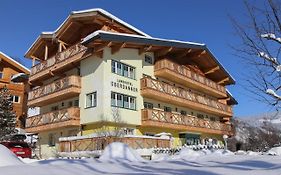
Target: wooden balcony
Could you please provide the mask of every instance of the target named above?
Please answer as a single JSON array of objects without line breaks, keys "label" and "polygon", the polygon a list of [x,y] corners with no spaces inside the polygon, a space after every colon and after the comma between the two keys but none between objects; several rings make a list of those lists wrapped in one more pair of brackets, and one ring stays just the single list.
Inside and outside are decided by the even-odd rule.
[{"label": "wooden balcony", "polygon": [[208,133],[213,134],[222,134],[233,135],[232,129],[231,125],[222,123],[218,121],[211,121],[197,118],[197,117],[189,115],[183,115],[170,112],[165,112],[160,110],[150,109],[143,109],[142,112],[142,127],[156,127],[171,128],[177,130],[183,131],[200,132]]},{"label": "wooden balcony", "polygon": [[128,136],[120,137],[116,138],[116,137],[109,136],[107,137],[103,137],[85,138],[81,139],[71,140],[60,141],[59,144],[59,151],[62,152],[68,152],[85,151],[89,151],[102,150],[108,145],[113,142],[122,142],[129,145],[131,148],[136,149],[153,148],[158,147],[165,148],[169,148],[171,147],[170,140],[168,139],[163,139],[155,137],[155,138],[147,136],[142,137],[132,136]]},{"label": "wooden balcony", "polygon": [[55,111],[30,117],[29,116],[26,120],[26,131],[28,132],[35,133],[61,128],[72,127],[76,127],[80,126],[80,109],[77,107],[73,107],[69,108]]},{"label": "wooden balcony", "polygon": [[155,62],[154,71],[155,76],[164,78],[176,83],[184,85],[184,86],[196,89],[212,96],[220,98],[227,97],[226,91],[225,87],[220,85],[213,81],[196,73],[192,71],[188,68],[182,65],[177,64],[167,59],[162,60]]},{"label": "wooden balcony", "polygon": [[28,97],[28,106],[41,106],[52,103],[60,101],[63,99],[66,99],[74,97],[79,95],[81,90],[81,77],[72,75],[58,80],[54,82],[44,86],[40,87],[29,92]]},{"label": "wooden balcony", "polygon": [[232,107],[221,103],[216,100],[212,99],[206,97],[187,90],[170,85],[147,77],[141,79],[141,95],[145,97],[177,105],[197,110],[216,115],[225,117],[226,116],[231,117],[232,115]]},{"label": "wooden balcony", "polygon": [[73,66],[74,63],[78,62],[82,59],[86,57],[86,55],[87,47],[84,46],[79,43],[70,47],[63,51],[58,53],[52,57],[32,67],[31,70],[29,80],[31,82],[38,81],[51,76],[56,72],[68,69],[69,67]]}]

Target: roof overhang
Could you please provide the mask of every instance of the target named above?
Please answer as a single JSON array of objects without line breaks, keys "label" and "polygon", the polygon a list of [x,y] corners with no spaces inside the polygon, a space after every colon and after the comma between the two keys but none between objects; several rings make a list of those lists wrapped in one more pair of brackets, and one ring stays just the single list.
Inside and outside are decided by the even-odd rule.
[{"label": "roof overhang", "polygon": [[[88,47],[94,47],[94,43],[103,41],[108,42],[125,43],[129,43],[125,46],[132,45],[137,45],[137,47],[152,46],[158,47],[156,49],[166,48],[175,50],[177,52],[185,51],[188,49],[193,49],[197,51],[197,55],[204,53],[204,56],[199,58],[202,61],[206,61],[206,70],[209,69],[209,62],[213,66],[219,66],[219,71],[216,73],[212,73],[217,75],[221,80],[222,78],[226,79],[224,84],[226,85],[231,84],[235,84],[235,80],[226,70],[223,66],[216,58],[213,54],[207,47],[205,44],[191,42],[187,42],[175,40],[170,40],[157,38],[147,37],[136,35],[117,33],[108,32],[99,30],[99,31],[94,32],[86,37],[82,42],[82,44]],[[186,59],[187,58],[181,58]],[[207,75],[210,76],[212,75]]]},{"label": "roof overhang", "polygon": [[0,51],[0,62],[1,60],[2,59],[8,63],[12,65],[24,73],[29,74],[30,72],[30,70],[28,68],[16,61],[12,58]]},{"label": "roof overhang", "polygon": [[26,59],[27,58],[31,58],[31,57],[36,50],[41,47],[43,42],[49,39],[53,39],[54,40],[58,39],[63,35],[64,35],[65,31],[72,27],[71,25],[72,25],[79,20],[79,21],[83,21],[83,19],[89,18],[93,19],[93,23],[99,17],[106,20],[105,22],[110,25],[115,25],[116,28],[122,28],[127,31],[134,34],[141,35],[146,37],[150,37],[149,35],[141,31],[129,24],[120,19],[106,11],[102,9],[96,8],[94,9],[85,10],[79,11],[72,11],[70,14],[64,21],[55,31],[49,32],[42,32],[31,46],[27,51],[25,54]]}]

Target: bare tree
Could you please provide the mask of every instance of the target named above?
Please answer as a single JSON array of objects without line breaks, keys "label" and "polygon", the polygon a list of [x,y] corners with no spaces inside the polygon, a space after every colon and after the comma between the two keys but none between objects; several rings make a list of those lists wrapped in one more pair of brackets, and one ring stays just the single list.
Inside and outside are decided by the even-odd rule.
[{"label": "bare tree", "polygon": [[281,8],[280,10],[281,0],[264,0],[264,6],[261,8],[254,5],[245,0],[244,3],[247,10],[248,20],[246,24],[242,24],[232,17],[230,17],[236,32],[241,40],[241,45],[233,47],[236,51],[237,55],[241,57],[246,61],[248,70],[248,76],[246,78],[247,83],[245,87],[247,90],[254,94],[254,98],[260,101],[274,106],[277,110],[280,109],[281,93],[280,94],[281,84],[281,79],[280,75],[281,71],[281,62],[280,57],[281,47]]}]

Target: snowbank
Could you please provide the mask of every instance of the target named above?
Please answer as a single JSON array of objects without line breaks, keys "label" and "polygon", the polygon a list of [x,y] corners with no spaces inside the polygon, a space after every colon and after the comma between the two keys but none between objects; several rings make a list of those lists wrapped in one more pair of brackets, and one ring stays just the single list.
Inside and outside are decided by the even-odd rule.
[{"label": "snowbank", "polygon": [[5,166],[15,165],[19,165],[24,164],[18,157],[7,148],[4,146],[0,144],[0,167]]},{"label": "snowbank", "polygon": [[281,156],[281,146],[279,147],[274,147],[270,149],[267,153],[268,155],[272,155]]},{"label": "snowbank", "polygon": [[127,145],[123,143],[119,142],[115,142],[113,143],[112,143],[106,147],[103,153],[99,159],[99,160],[104,161],[124,161],[139,162],[139,161],[143,162],[145,161],[136,151],[132,149]]}]

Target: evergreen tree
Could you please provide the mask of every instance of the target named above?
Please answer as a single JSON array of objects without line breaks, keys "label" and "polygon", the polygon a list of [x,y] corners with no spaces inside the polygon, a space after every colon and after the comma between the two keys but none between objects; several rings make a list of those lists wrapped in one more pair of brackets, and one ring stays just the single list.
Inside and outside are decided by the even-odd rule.
[{"label": "evergreen tree", "polygon": [[16,132],[15,128],[16,124],[16,115],[14,111],[13,113],[13,108],[12,97],[9,91],[6,86],[0,89],[0,140],[4,140],[5,139]]}]

